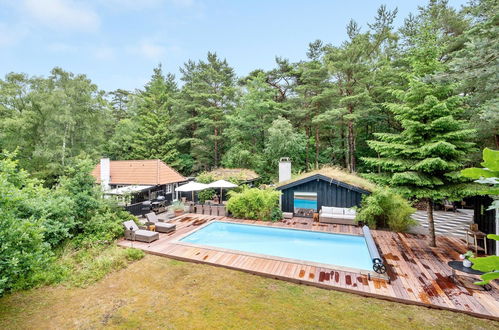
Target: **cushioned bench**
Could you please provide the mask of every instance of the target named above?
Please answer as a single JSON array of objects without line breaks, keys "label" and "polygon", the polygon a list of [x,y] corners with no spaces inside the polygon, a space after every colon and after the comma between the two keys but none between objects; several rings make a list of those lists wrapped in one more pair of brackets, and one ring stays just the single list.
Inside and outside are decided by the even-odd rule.
[{"label": "cushioned bench", "polygon": [[355,225],[356,210],[349,208],[331,207],[323,206],[319,214],[319,222],[328,223],[338,224],[342,224]]}]

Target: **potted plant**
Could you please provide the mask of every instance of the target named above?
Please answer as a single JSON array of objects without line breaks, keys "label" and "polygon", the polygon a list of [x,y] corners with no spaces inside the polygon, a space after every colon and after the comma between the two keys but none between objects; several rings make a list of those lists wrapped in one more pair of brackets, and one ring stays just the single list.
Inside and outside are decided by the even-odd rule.
[{"label": "potted plant", "polygon": [[176,218],[184,213],[184,208],[185,208],[184,204],[180,201],[174,201],[171,206],[171,211],[172,209]]},{"label": "potted plant", "polygon": [[463,260],[463,266],[468,268],[472,266],[472,262],[468,259],[474,257],[474,255],[472,251],[468,251],[464,254],[461,254],[460,257],[461,260]]}]

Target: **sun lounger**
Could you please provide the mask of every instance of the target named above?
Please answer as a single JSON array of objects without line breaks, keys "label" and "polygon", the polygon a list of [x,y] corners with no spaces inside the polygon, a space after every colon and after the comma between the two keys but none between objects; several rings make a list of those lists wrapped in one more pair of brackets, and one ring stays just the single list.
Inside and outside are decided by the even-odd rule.
[{"label": "sun lounger", "polygon": [[164,233],[168,233],[173,231],[176,229],[176,225],[171,223],[164,222],[160,222],[157,216],[154,212],[150,212],[152,213],[147,213],[145,216],[147,220],[146,224],[151,225],[149,224],[155,225],[155,230],[158,232]]},{"label": "sun lounger", "polygon": [[125,228],[125,239],[143,242],[150,243],[160,238],[157,232],[146,230],[139,229],[137,225],[132,219],[123,223],[123,225]]}]

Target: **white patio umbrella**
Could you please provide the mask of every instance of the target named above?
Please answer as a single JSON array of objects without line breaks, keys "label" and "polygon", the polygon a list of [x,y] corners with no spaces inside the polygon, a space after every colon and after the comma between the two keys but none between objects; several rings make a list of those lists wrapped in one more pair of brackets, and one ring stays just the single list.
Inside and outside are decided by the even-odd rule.
[{"label": "white patio umbrella", "polygon": [[192,192],[192,201],[194,201],[194,192],[196,191],[200,191],[208,188],[210,187],[206,184],[201,183],[193,181],[192,181],[188,183],[180,186],[175,189],[175,191],[180,192]]},{"label": "white patio umbrella", "polygon": [[225,188],[234,188],[239,186],[235,184],[225,180],[219,180],[208,184],[208,187],[213,188],[220,188],[220,204],[222,201],[222,189]]}]

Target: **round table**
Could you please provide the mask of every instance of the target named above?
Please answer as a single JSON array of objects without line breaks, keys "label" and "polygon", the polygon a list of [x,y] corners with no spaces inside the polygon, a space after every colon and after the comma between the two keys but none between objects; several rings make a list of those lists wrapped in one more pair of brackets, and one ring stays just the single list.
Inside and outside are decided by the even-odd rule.
[{"label": "round table", "polygon": [[[480,275],[484,274],[484,272],[473,269],[470,267],[466,267],[464,266],[462,261],[449,261],[448,264],[452,269],[452,273],[451,277],[453,281],[457,283],[456,272],[457,271],[458,271],[473,275]],[[484,290],[488,291],[491,290],[491,286],[487,284],[483,286]]]}]

